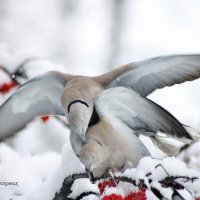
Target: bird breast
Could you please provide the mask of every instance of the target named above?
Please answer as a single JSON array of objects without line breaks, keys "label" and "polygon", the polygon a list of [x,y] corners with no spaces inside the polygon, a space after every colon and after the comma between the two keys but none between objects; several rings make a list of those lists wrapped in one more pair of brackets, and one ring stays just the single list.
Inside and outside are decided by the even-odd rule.
[{"label": "bird breast", "polygon": [[[132,133],[130,134],[126,132],[130,130],[126,130],[122,128],[124,127],[115,127],[120,129],[117,130],[112,126],[110,122],[105,119],[101,119],[96,125],[89,128],[87,132],[87,138],[92,140],[96,140],[101,142],[103,150],[102,154],[98,155],[100,160],[101,160],[100,164],[93,169],[94,176],[99,176],[103,175],[108,169],[116,168],[114,169],[120,169],[125,166],[128,162],[130,167],[134,166],[138,163],[140,158],[144,156],[149,155],[148,151],[143,147],[144,145],[140,145],[140,141],[138,144],[138,140],[141,141]],[[137,139],[137,141],[134,140]]]}]

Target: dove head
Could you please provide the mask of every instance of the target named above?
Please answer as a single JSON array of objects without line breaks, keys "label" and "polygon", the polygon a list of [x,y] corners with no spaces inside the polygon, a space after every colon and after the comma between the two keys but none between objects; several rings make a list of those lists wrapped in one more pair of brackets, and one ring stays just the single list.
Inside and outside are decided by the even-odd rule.
[{"label": "dove head", "polygon": [[104,150],[102,143],[97,140],[90,140],[86,142],[85,142],[82,147],[81,150],[79,157],[80,160],[85,167],[87,173],[90,174],[90,172],[97,167],[102,163],[104,162],[106,158]]},{"label": "dove head", "polygon": [[98,83],[97,83],[90,78],[89,77],[79,76],[80,77],[76,77],[67,83],[61,100],[62,102],[63,108],[64,106],[66,116],[68,119],[70,130],[73,134],[78,134],[78,135],[84,142],[85,138],[85,134],[87,129],[93,112],[95,96],[102,90]]}]

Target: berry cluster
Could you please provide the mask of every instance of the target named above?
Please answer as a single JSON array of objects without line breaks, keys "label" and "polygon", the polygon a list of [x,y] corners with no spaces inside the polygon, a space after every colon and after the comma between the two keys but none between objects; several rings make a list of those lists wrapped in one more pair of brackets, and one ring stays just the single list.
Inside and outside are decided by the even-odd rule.
[{"label": "berry cluster", "polygon": [[147,199],[146,196],[146,188],[142,188],[137,191],[135,192],[132,192],[125,197],[124,200],[146,200]]},{"label": "berry cluster", "polygon": [[98,187],[100,191],[100,195],[102,195],[104,196],[100,199],[103,200],[146,200],[146,189],[144,188],[142,188],[137,191],[132,192],[128,194],[124,197],[123,197],[119,194],[115,194],[103,195],[103,194],[106,190],[106,189],[111,187],[115,187],[117,186],[117,182],[115,181],[109,181],[107,180],[98,184]]},{"label": "berry cluster", "polygon": [[102,182],[98,184],[98,187],[100,191],[101,196],[102,195],[106,188],[111,187],[116,187],[117,185],[117,183],[113,181],[107,181],[109,180]]},{"label": "berry cluster", "polygon": [[107,195],[102,198],[102,200],[123,200],[123,197],[121,195],[111,194],[109,195]]}]

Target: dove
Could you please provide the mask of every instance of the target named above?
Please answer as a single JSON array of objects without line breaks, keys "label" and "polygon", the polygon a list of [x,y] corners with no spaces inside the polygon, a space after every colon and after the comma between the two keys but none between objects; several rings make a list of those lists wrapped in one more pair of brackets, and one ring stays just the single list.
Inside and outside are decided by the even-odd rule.
[{"label": "dove", "polygon": [[115,125],[113,126],[108,119],[102,118],[98,124],[88,129],[86,136],[86,141],[82,145],[79,156],[80,160],[84,166],[89,177],[93,178],[94,177],[100,177],[108,172],[119,171],[125,170],[129,168],[136,167],[142,157],[149,156],[151,155],[140,139],[134,134],[133,134],[131,129],[125,126],[119,122],[117,126]]},{"label": "dove", "polygon": [[[151,101],[146,98],[149,94],[158,89],[168,86],[194,80],[200,78],[200,55],[176,55],[162,56],[131,63],[112,70],[101,75],[91,77],[87,76],[65,74],[55,71],[51,71],[38,76],[30,80],[18,88],[0,107],[0,139],[2,141],[11,136],[26,126],[35,117],[46,115],[57,115],[66,116],[69,124],[70,132],[70,141],[75,154],[79,156],[85,142],[88,143],[87,135],[91,128],[97,126],[102,120],[106,119],[113,129],[116,130],[115,124],[120,124],[127,129],[132,131],[133,137],[145,134],[151,138],[157,138],[159,132],[165,133],[169,137],[192,140],[192,138],[182,124],[172,115],[162,107]],[[129,131],[115,131],[123,137],[129,137]],[[159,143],[163,140],[155,140]],[[137,140],[138,144],[141,143]]]}]

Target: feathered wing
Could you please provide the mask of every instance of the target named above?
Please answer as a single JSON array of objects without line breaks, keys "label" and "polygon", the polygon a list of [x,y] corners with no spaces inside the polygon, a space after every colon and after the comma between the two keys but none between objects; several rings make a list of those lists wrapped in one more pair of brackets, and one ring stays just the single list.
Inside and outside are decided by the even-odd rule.
[{"label": "feathered wing", "polygon": [[62,74],[57,72],[48,72],[41,75],[27,82],[16,90],[0,107],[0,140],[4,139],[10,136],[21,129],[29,122],[35,117],[43,115],[64,115],[61,104],[61,98],[67,78],[67,75]]},{"label": "feathered wing", "polygon": [[100,118],[103,117],[111,120],[114,118],[119,120],[124,123],[127,127],[131,128],[136,135],[141,134],[145,134],[146,136],[150,136],[154,138],[156,137],[158,132],[166,133],[165,134],[170,137],[192,139],[188,132],[185,129],[179,121],[168,112],[164,109],[155,103],[147,99],[136,92],[130,89],[123,87],[115,87],[117,88],[112,88],[105,90],[98,95],[95,102],[95,106],[98,114]]},{"label": "feathered wing", "polygon": [[124,66],[125,69],[129,65],[131,69],[116,78],[112,81],[110,83],[107,87],[126,86],[130,87],[139,93],[144,96],[146,96],[155,90],[166,86],[170,86],[188,81],[194,80],[200,77],[200,55],[175,55],[171,56],[165,56],[157,57],[139,62],[131,63]]}]

